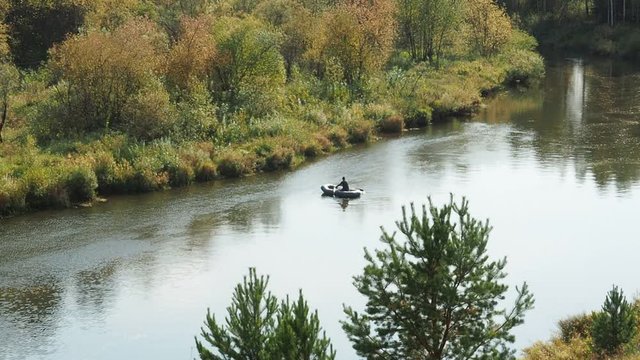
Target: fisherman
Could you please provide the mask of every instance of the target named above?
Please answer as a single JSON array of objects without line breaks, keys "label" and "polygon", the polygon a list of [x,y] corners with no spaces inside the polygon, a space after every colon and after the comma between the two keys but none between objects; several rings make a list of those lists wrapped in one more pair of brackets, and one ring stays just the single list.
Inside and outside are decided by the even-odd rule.
[{"label": "fisherman", "polygon": [[344,191],[349,191],[349,186],[346,180],[345,181],[345,177],[342,177],[342,181],[335,187],[341,187],[341,190]]}]

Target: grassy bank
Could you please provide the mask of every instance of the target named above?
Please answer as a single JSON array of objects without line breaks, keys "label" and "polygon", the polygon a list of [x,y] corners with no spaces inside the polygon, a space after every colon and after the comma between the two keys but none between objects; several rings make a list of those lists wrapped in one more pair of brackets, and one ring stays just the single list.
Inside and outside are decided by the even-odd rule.
[{"label": "grassy bank", "polygon": [[[471,114],[478,108],[482,95],[515,83],[525,83],[540,77],[543,73],[541,58],[529,49],[517,49],[517,56],[505,53],[488,59],[448,61],[438,68],[421,65],[404,69],[396,67],[368,81],[366,98],[360,101],[330,103],[307,97],[305,105],[291,108],[288,112],[258,119],[242,119],[235,117],[220,125],[216,135],[210,139],[195,141],[178,141],[165,138],[146,142],[118,132],[68,139],[56,139],[39,145],[29,127],[14,122],[5,132],[5,141],[0,148],[0,213],[4,216],[48,208],[63,208],[94,201],[97,197],[112,194],[157,191],[225,177],[239,177],[267,171],[293,168],[304,161],[359,143],[371,142],[381,133],[397,133],[407,128],[424,127],[433,121],[444,120],[451,116]],[[287,96],[300,96],[302,78],[287,85]],[[29,112],[31,104],[23,99],[18,111]]]}]

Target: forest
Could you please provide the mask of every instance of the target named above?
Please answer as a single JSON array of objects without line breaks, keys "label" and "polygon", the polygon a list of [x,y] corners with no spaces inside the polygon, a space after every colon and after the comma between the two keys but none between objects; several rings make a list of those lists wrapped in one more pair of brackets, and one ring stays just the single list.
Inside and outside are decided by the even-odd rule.
[{"label": "forest", "polygon": [[622,57],[636,60],[640,58],[640,1],[635,0],[502,0],[500,2],[513,18],[517,18],[522,27],[534,34],[541,44],[547,47],[565,50],[573,50],[581,52],[589,52],[598,55]]},{"label": "forest", "polygon": [[0,215],[10,215],[32,210],[89,204],[102,195],[152,191],[187,185],[194,182],[294,167],[307,159],[405,129],[423,127],[433,121],[474,113],[484,96],[509,85],[525,86],[544,75],[543,59],[536,52],[537,41],[494,0],[183,0],[177,1],[155,0],[5,0],[0,3],[0,93],[2,112],[0,123]]}]

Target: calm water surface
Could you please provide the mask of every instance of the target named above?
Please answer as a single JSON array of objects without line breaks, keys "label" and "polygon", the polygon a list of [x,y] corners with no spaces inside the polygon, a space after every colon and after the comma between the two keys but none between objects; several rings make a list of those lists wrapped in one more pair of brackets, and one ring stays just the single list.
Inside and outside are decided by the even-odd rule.
[{"label": "calm water surface", "polygon": [[[312,307],[317,308],[322,322],[337,349],[340,360],[356,358],[339,325],[343,303],[360,306],[364,303],[351,284],[351,277],[361,271],[363,247],[379,247],[380,225],[390,228],[401,215],[401,206],[411,202],[424,203],[430,194],[436,203],[447,201],[450,193],[470,198],[472,215],[490,219],[494,229],[489,245],[492,257],[508,257],[509,285],[528,281],[536,299],[536,307],[517,331],[517,349],[552,335],[557,320],[571,314],[598,308],[614,282],[632,296],[640,291],[637,262],[640,251],[638,216],[640,201],[640,71],[620,64],[565,59],[550,68],[541,89],[502,95],[491,101],[475,120],[454,122],[331,156],[292,172],[205,185],[163,193],[117,198],[91,209],[41,213],[0,221],[0,359],[193,359],[196,355],[193,337],[199,333],[207,308],[222,316],[234,287],[251,265],[271,276],[270,289],[281,298],[302,288]],[[345,174],[353,185],[367,189],[365,197],[348,203],[320,197],[319,184],[336,181]]]}]

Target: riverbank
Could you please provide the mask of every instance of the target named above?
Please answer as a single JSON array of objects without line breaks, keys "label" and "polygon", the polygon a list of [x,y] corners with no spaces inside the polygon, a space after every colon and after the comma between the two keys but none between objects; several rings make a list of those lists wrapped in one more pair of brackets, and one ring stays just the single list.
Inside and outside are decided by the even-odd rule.
[{"label": "riverbank", "polygon": [[382,133],[400,133],[405,128],[425,127],[433,121],[444,121],[453,116],[462,116],[474,113],[480,105],[482,96],[514,84],[529,84],[545,74],[541,58],[529,47],[521,47],[511,52],[485,59],[449,61],[438,68],[418,65],[407,70],[394,69],[371,81],[372,96],[366,101],[338,104],[323,103],[302,107],[296,112],[243,123],[229,123],[224,128],[223,141],[176,141],[165,139],[143,142],[121,133],[112,133],[72,140],[56,140],[40,146],[26,127],[8,129],[0,149],[0,215],[5,216],[51,208],[64,208],[93,203],[96,199],[113,194],[148,192],[186,186],[192,183],[293,168],[305,161],[360,143],[374,141]]}]

